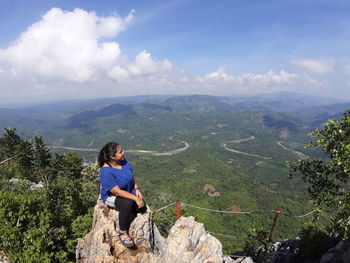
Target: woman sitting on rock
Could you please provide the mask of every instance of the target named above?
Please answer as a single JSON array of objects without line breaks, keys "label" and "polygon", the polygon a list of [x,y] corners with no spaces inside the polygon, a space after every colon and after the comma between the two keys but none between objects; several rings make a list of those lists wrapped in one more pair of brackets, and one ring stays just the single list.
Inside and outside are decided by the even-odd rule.
[{"label": "woman sitting on rock", "polygon": [[128,233],[131,223],[135,218],[138,212],[144,213],[146,210],[145,204],[142,198],[142,194],[135,181],[133,174],[133,168],[124,157],[124,152],[122,147],[118,143],[112,142],[108,142],[101,150],[98,159],[99,166],[101,167],[100,172],[100,181],[101,187],[100,192],[102,201],[108,206],[119,211],[119,231],[118,236],[121,242],[124,246],[129,248],[135,245]]}]

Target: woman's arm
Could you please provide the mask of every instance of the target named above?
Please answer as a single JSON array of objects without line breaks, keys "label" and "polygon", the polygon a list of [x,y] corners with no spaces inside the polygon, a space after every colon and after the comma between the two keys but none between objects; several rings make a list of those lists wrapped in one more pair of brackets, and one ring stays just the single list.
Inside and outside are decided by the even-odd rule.
[{"label": "woman's arm", "polygon": [[138,207],[140,208],[144,206],[144,202],[143,202],[142,198],[141,198],[136,195],[130,193],[124,190],[120,189],[120,187],[119,186],[115,186],[109,191],[113,194],[117,196],[124,197],[122,198],[127,198],[133,200],[137,203]]},{"label": "woman's arm", "polygon": [[135,193],[137,197],[141,198],[142,200],[143,198],[142,193],[141,192],[136,182],[135,181],[134,188],[136,191],[136,193]]}]

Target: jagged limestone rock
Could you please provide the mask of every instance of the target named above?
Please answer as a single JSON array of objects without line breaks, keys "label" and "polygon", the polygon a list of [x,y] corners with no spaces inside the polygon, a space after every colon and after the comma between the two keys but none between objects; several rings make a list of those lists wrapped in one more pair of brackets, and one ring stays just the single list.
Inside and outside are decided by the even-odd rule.
[{"label": "jagged limestone rock", "polygon": [[165,263],[182,263],[189,262],[193,263],[206,262],[223,262],[222,255],[222,245],[218,240],[205,232],[203,225],[195,221],[193,217],[186,218],[182,217],[177,221],[171,229],[167,241],[167,248],[165,254]]},{"label": "jagged limestone rock", "polygon": [[188,263],[228,263],[234,261],[227,257],[223,258],[222,251],[222,246],[220,242],[205,231],[203,224],[196,222],[193,217],[182,217],[174,224],[166,241],[161,235],[153,222],[150,213],[139,214],[130,227],[130,234],[138,248],[134,250],[125,248],[120,242],[116,236],[118,229],[118,223],[114,223],[118,217],[118,212],[105,206],[101,201],[95,206],[94,217],[91,231],[86,235],[84,239],[79,239],[76,251],[76,260],[80,263],[95,263],[99,262],[108,263],[116,262],[121,263]]},{"label": "jagged limestone rock", "polygon": [[92,228],[90,232],[86,235],[84,239],[79,239],[76,251],[76,258],[77,262],[91,263],[102,262],[106,263],[111,262],[139,262],[137,255],[141,253],[152,253],[156,255],[163,252],[165,246],[165,242],[153,224],[149,213],[139,214],[130,227],[130,234],[137,246],[137,250],[131,250],[124,247],[120,242],[117,236],[118,226],[117,220],[119,214],[115,209],[110,209],[105,205],[100,202],[95,206]]}]

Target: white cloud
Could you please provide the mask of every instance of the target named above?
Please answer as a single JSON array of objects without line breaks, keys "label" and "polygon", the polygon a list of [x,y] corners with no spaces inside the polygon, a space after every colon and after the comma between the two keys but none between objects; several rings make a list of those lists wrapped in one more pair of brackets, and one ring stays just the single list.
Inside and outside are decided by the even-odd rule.
[{"label": "white cloud", "polygon": [[[0,49],[0,85],[2,89],[2,95],[6,94],[13,99],[21,96],[23,100],[37,96],[37,99],[78,96],[98,96],[96,88],[106,94],[120,92],[121,87],[125,93],[132,89],[137,89],[141,86],[157,85],[157,79],[160,86],[170,82],[164,74],[172,70],[172,66],[169,60],[155,60],[150,53],[143,51],[138,54],[133,62],[129,62],[127,57],[123,55],[119,44],[113,40],[108,42],[106,38],[114,38],[120,32],[126,29],[127,25],[133,18],[135,11],[133,10],[124,18],[116,15],[104,17],[99,16],[94,12],[88,12],[78,8],[71,11],[65,11],[58,8],[52,8],[37,22],[27,28],[12,45],[4,49]],[[145,84],[144,80],[151,82]],[[117,87],[115,80],[119,83]],[[123,81],[123,86],[119,85]],[[4,92],[6,88],[8,92]]]},{"label": "white cloud", "polygon": [[134,75],[152,74],[160,71],[164,71],[171,70],[172,66],[170,62],[168,60],[158,61],[158,62],[153,60],[150,53],[145,52],[147,51],[143,51],[137,55],[134,63],[130,65],[129,66],[129,71]]},{"label": "white cloud", "polygon": [[330,73],[334,70],[334,61],[331,59],[322,59],[318,60],[312,59],[302,59],[298,60],[295,60],[291,61],[292,65],[308,73],[313,74],[322,75]]},{"label": "white cloud", "polygon": [[220,67],[217,71],[205,74],[202,80],[199,81],[221,81],[228,82],[233,80],[233,77],[230,76],[226,74],[224,68],[222,67]]},{"label": "white cloud", "polygon": [[117,65],[114,67],[108,72],[108,76],[113,79],[119,81],[125,81],[129,79],[129,72],[125,69]]},{"label": "white cloud", "polygon": [[262,86],[279,85],[290,84],[294,82],[296,79],[297,75],[295,74],[288,73],[282,69],[279,73],[275,73],[272,69],[265,74],[261,74],[245,73],[241,75],[236,77],[240,84],[245,85],[243,84],[264,85]]},{"label": "white cloud", "polygon": [[212,87],[212,88],[221,87],[233,91],[245,91],[256,92],[271,91],[271,88],[276,87],[283,88],[283,86],[289,85],[297,82],[297,74],[288,73],[282,69],[278,74],[271,70],[265,74],[244,73],[236,76],[230,75],[226,73],[223,67],[220,67],[217,71],[205,74],[204,76],[198,77],[196,79],[197,82],[200,83],[209,88]]},{"label": "white cloud", "polygon": [[30,26],[17,40],[13,45],[5,49],[0,50],[0,64],[6,63],[8,67],[19,73],[28,73],[33,74],[39,77],[59,79],[74,82],[83,82],[91,80],[97,76],[99,71],[110,67],[116,63],[121,53],[118,43],[114,42],[102,42],[101,38],[112,37],[125,29],[127,24],[132,18],[134,11],[131,11],[129,15],[125,18],[121,18],[116,16],[102,17],[97,16],[94,12],[88,12],[81,9],[76,9],[70,12],[62,10],[58,8],[53,8],[44,15],[40,21]]},{"label": "white cloud", "polygon": [[[226,73],[223,67],[221,67],[216,71],[199,76],[190,80],[186,79],[186,86],[191,88],[192,91],[197,91],[197,93],[202,93],[214,95],[223,95],[244,94],[251,95],[259,93],[267,93],[281,91],[290,91],[313,94],[319,94],[322,96],[334,96],[332,93],[332,89],[327,81],[316,79],[305,73],[301,74],[288,72],[284,70],[277,71],[270,70],[263,74],[258,74],[249,72],[233,75]],[[181,83],[180,81],[178,87]]]},{"label": "white cloud", "polygon": [[123,66],[119,65],[114,66],[108,73],[108,76],[113,79],[119,81],[131,81],[131,78],[145,77],[153,75],[159,76],[163,73],[172,70],[172,64],[167,60],[158,61],[153,59],[150,53],[145,51],[141,51],[136,57],[134,63],[127,63]]}]

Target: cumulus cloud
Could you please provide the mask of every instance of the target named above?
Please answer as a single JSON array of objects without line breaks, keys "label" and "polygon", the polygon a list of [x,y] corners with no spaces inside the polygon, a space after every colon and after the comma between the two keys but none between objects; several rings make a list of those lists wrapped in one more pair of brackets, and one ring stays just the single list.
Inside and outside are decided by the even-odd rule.
[{"label": "cumulus cloud", "polygon": [[152,59],[151,54],[146,52],[147,51],[143,51],[137,55],[134,63],[129,66],[129,71],[134,75],[150,74],[155,73],[159,71],[166,71],[171,69],[172,68],[171,63],[167,60],[156,62]]},{"label": "cumulus cloud", "polygon": [[53,8],[44,15],[40,21],[30,26],[17,40],[14,44],[7,48],[0,50],[0,62],[5,63],[13,70],[19,73],[28,73],[47,78],[57,78],[74,82],[82,82],[90,80],[96,77],[98,71],[102,69],[111,67],[118,59],[121,52],[118,43],[114,42],[100,42],[101,38],[112,37],[124,30],[128,22],[132,19],[134,11],[131,11],[126,18],[122,18],[115,16],[103,17],[99,17],[93,12],[88,12],[81,9],[76,9],[70,12],[62,10],[58,8]]},{"label": "cumulus cloud", "polygon": [[201,82],[210,81],[208,82],[215,81],[213,82],[218,81],[228,82],[233,80],[233,77],[226,74],[224,68],[222,67],[220,67],[217,71],[205,74],[203,77],[198,79]]},{"label": "cumulus cloud", "polygon": [[196,79],[197,82],[202,84],[208,88],[224,87],[233,91],[241,91],[241,92],[249,90],[252,92],[257,92],[272,91],[273,88],[282,88],[285,86],[291,85],[297,82],[298,78],[296,74],[285,72],[287,71],[282,70],[278,73],[276,73],[272,70],[271,70],[265,74],[244,73],[236,76],[227,74],[222,66],[217,71],[205,74],[204,76],[198,77]]},{"label": "cumulus cloud", "polygon": [[97,87],[101,82],[106,88],[115,89],[112,81],[121,81],[128,82],[132,86],[130,82],[134,81],[142,82],[139,78],[148,77],[152,75],[159,76],[173,68],[169,60],[155,60],[151,54],[145,51],[140,52],[131,63],[123,53],[115,38],[120,32],[126,29],[128,24],[132,21],[135,11],[131,10],[125,18],[117,15],[105,16],[99,16],[94,12],[88,12],[78,8],[71,11],[65,11],[59,8],[52,8],[37,22],[28,27],[26,31],[21,34],[15,42],[5,49],[0,49],[0,84],[4,87],[12,87],[11,91],[1,94],[20,95],[35,93],[35,95],[45,94],[52,97],[56,95],[63,96],[79,90],[81,94],[87,94],[90,86],[90,97],[94,94],[92,87]]},{"label": "cumulus cloud", "polygon": [[145,51],[141,51],[136,57],[134,62],[129,64],[124,67],[117,65],[110,71],[109,70],[108,76],[115,80],[119,81],[123,81],[130,80],[131,76],[133,78],[139,76],[145,76],[157,74],[160,74],[164,72],[172,70],[172,64],[167,60],[157,61],[152,58],[151,54]]},{"label": "cumulus cloud", "polygon": [[314,59],[301,59],[299,60],[294,60],[290,63],[296,67],[302,70],[302,71],[306,71],[307,73],[321,75],[327,74],[332,72],[334,68],[334,61],[331,59],[322,59],[318,60]]}]

